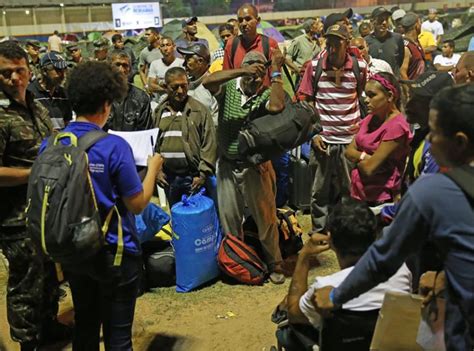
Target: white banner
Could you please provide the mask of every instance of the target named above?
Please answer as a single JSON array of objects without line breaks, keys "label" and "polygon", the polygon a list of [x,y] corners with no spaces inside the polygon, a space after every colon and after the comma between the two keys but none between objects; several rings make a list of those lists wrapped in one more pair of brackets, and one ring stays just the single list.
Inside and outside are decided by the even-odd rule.
[{"label": "white banner", "polygon": [[162,27],[163,25],[159,2],[151,2],[149,3],[116,3],[112,4],[112,9],[114,29],[119,30],[140,29],[150,27]]}]

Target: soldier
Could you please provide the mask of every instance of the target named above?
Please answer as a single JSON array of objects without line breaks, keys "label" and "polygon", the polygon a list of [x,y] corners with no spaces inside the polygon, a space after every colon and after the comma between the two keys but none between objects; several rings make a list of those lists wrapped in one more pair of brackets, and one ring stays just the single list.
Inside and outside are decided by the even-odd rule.
[{"label": "soldier", "polygon": [[66,50],[68,54],[68,62],[72,67],[76,67],[79,63],[83,63],[87,60],[83,57],[82,58],[82,53],[80,47],[76,44],[71,44],[66,47]]},{"label": "soldier", "polygon": [[94,50],[94,59],[97,61],[104,61],[107,59],[109,47],[109,43],[108,39],[104,38],[101,38],[93,42]]},{"label": "soldier", "polygon": [[56,317],[58,306],[58,284],[54,265],[47,260],[27,236],[25,212],[27,185],[31,167],[37,155],[41,141],[51,134],[52,127],[48,112],[40,103],[34,101],[31,93],[26,92],[31,73],[26,52],[16,44],[9,42],[0,43],[0,199],[0,248],[9,262],[9,276],[7,290],[7,314],[12,339],[21,344],[21,350],[36,350],[41,343],[58,336],[50,334],[65,331],[65,327],[57,322]]},{"label": "soldier", "polygon": [[25,48],[29,57],[29,63],[30,69],[32,72],[32,76],[31,80],[33,80],[39,76],[40,72],[40,54],[39,56],[40,49],[40,45],[38,40],[27,40]]}]

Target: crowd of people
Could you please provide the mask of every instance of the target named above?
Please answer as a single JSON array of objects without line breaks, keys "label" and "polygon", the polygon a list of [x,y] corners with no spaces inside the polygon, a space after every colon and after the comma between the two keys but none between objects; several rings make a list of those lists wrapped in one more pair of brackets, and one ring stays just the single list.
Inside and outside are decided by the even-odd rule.
[{"label": "crowd of people", "polygon": [[[136,58],[119,33],[112,37],[112,50],[105,38],[94,42],[94,58],[84,59],[76,43],[63,48],[56,32],[48,42],[48,51],[40,57],[38,41],[28,40],[23,48],[10,40],[0,44],[0,248],[8,261],[7,312],[12,338],[21,344],[21,350],[37,350],[41,345],[73,335],[73,350],[98,350],[101,330],[106,350],[131,350],[134,311],[140,283],[141,251],[132,214],[140,214],[151,199],[156,183],[164,188],[170,206],[205,186],[217,206],[222,231],[243,238],[243,214],[250,214],[255,221],[271,283],[282,284],[285,280],[277,221],[277,171],[270,160],[256,165],[240,156],[237,139],[250,117],[281,114],[288,103],[310,102],[319,116],[321,131],[309,137],[313,184],[299,184],[311,194],[311,237],[300,252],[288,294],[286,306],[290,323],[311,325],[314,336],[329,311],[340,309],[355,311],[379,310],[386,291],[418,292],[432,296],[436,280],[445,279],[444,297],[446,301],[445,339],[447,350],[468,350],[474,346],[474,223],[472,194],[474,151],[474,84],[474,52],[456,55],[453,41],[443,41],[443,29],[436,20],[436,10],[431,10],[425,23],[418,14],[379,7],[373,10],[370,23],[365,22],[355,31],[351,25],[352,9],[320,19],[308,19],[303,26],[304,32],[282,51],[275,40],[258,33],[259,13],[252,4],[244,4],[234,18],[218,28],[223,47],[211,53],[207,41],[197,37],[196,16],[183,20],[181,39],[162,36],[157,28],[145,29],[147,45]],[[101,275],[62,267],[70,284],[76,319],[73,330],[57,322],[59,283],[57,268],[29,236],[26,192],[32,165],[37,157],[48,148],[48,138],[60,132],[80,138],[94,130],[137,131],[159,128],[158,140],[145,170],[136,167],[131,147],[120,137],[108,134],[87,149],[90,175],[101,220],[107,222],[106,245],[96,258]],[[308,288],[309,258],[331,248],[336,252],[341,271],[327,277],[320,277]],[[470,191],[449,174],[461,169],[470,177]],[[286,79],[292,79],[297,88],[292,96],[283,88]],[[120,241],[123,245],[123,258],[119,267],[114,262]],[[144,90],[132,84],[138,74]],[[283,66],[289,67],[293,77],[284,77]],[[421,44],[423,33],[429,33],[428,45]],[[297,348],[286,335],[287,349]],[[119,215],[105,219],[114,207]]]}]

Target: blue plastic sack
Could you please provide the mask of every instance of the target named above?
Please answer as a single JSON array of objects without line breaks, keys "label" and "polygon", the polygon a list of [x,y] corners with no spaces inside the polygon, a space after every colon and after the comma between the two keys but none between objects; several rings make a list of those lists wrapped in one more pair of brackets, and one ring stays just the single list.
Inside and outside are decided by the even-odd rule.
[{"label": "blue plastic sack", "polygon": [[204,188],[199,193],[189,197],[183,196],[182,201],[174,205],[171,210],[172,226],[174,234],[172,241],[175,251],[177,292],[188,292],[197,287],[215,278],[219,275],[219,270],[217,260],[217,254],[221,236],[220,227],[213,200],[203,195]]},{"label": "blue plastic sack", "polygon": [[142,243],[153,239],[158,232],[170,221],[170,216],[165,212],[161,208],[155,204],[149,203],[146,207],[141,214],[135,216],[135,221],[137,232],[138,240]]}]

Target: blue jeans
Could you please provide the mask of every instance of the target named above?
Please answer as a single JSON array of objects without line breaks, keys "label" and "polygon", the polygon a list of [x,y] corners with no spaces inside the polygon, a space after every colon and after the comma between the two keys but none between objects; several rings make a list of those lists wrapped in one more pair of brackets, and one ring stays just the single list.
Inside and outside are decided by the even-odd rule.
[{"label": "blue jeans", "polygon": [[141,257],[130,256],[124,254],[120,267],[112,267],[114,254],[106,251],[105,272],[109,279],[102,281],[85,274],[67,272],[70,284],[75,313],[75,324],[73,342],[73,351],[99,351],[100,335],[100,329],[102,324],[105,350],[110,351],[123,351],[132,350],[132,328],[136,299],[140,283],[141,263]]},{"label": "blue jeans", "polygon": [[191,192],[191,188],[193,177],[184,175],[179,175],[167,173],[167,182],[170,185],[164,188],[169,204],[170,209],[175,203],[180,202],[183,195],[189,195]]}]

